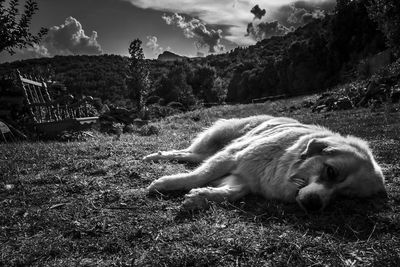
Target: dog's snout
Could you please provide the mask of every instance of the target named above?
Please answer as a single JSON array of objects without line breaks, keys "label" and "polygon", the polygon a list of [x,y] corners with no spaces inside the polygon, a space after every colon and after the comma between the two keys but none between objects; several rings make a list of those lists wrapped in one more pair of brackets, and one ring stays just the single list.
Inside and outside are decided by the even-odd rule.
[{"label": "dog's snout", "polygon": [[322,209],[323,205],[321,198],[316,194],[309,194],[301,200],[301,204],[306,210],[310,212],[314,212],[318,211]]}]

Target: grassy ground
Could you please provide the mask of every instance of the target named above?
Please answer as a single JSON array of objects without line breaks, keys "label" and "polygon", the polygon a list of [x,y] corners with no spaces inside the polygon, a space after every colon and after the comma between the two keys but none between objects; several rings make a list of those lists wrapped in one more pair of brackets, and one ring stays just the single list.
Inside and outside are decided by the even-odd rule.
[{"label": "grassy ground", "polygon": [[[172,117],[156,123],[160,129],[160,134],[151,136],[123,135],[119,138],[99,134],[85,142],[61,143],[57,142],[9,144],[0,144],[0,266],[219,266],[366,266],[399,266],[400,256],[400,126],[399,113],[391,113],[384,110],[373,113],[366,109],[317,114],[312,113],[306,109],[289,109],[285,107],[297,104],[296,100],[286,100],[269,104],[245,105],[217,107]],[[140,161],[144,155],[160,150],[186,147],[190,141],[203,127],[208,126],[218,117],[241,117],[262,113],[295,117],[304,122],[321,124],[345,134],[352,134],[368,139],[386,176],[389,196],[387,200],[338,200],[321,214],[307,215],[294,204],[268,203],[257,197],[250,196],[239,202],[231,204],[213,205],[209,210],[192,213],[185,213],[178,210],[184,195],[176,194],[150,198],[142,189],[154,179],[164,175],[190,170],[195,166],[169,162],[147,163]]]}]

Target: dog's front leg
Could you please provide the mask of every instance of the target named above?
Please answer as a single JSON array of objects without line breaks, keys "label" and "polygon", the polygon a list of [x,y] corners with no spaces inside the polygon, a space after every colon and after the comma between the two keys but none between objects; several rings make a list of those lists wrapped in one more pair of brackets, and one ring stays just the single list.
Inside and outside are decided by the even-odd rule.
[{"label": "dog's front leg", "polygon": [[181,150],[161,151],[148,155],[143,158],[144,161],[150,161],[169,160],[175,160],[194,163],[199,163],[206,159],[207,155],[194,152],[191,151],[187,149],[186,149]]},{"label": "dog's front leg", "polygon": [[188,190],[206,185],[212,181],[224,176],[231,172],[234,166],[234,162],[231,155],[225,151],[221,151],[207,160],[196,169],[192,172],[166,176],[160,178],[151,183],[148,189],[150,193],[160,191]]},{"label": "dog's front leg", "polygon": [[192,189],[185,197],[185,201],[183,203],[182,208],[186,210],[190,210],[203,209],[208,207],[210,202],[220,203],[224,201],[234,201],[248,194],[250,190],[248,186],[239,176],[235,175],[229,175],[216,182],[217,187],[209,187]]}]

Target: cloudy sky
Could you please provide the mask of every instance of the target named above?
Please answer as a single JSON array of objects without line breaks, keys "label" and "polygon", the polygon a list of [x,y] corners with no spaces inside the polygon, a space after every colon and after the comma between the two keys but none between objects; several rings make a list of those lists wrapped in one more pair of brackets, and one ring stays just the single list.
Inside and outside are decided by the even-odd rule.
[{"label": "cloudy sky", "polygon": [[308,22],[312,19],[322,17],[334,8],[335,0],[305,0],[299,1],[285,0],[109,0],[38,0],[39,10],[32,21],[32,32],[37,32],[41,26],[48,28],[49,32],[40,45],[19,51],[12,57],[5,52],[0,52],[0,62],[45,56],[90,54],[88,55],[111,54],[127,55],[130,41],[137,38],[142,40],[146,58],[155,58],[162,52],[167,50],[187,56],[207,55],[213,53],[222,53],[238,46],[247,46],[274,35],[283,35]]}]

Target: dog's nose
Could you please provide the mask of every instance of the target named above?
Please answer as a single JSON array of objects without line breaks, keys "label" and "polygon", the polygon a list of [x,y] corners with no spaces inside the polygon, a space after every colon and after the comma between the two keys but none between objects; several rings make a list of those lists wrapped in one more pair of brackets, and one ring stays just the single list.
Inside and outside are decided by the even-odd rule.
[{"label": "dog's nose", "polygon": [[316,194],[309,194],[301,200],[301,204],[307,211],[312,212],[320,211],[323,206],[323,204],[321,198]]}]

